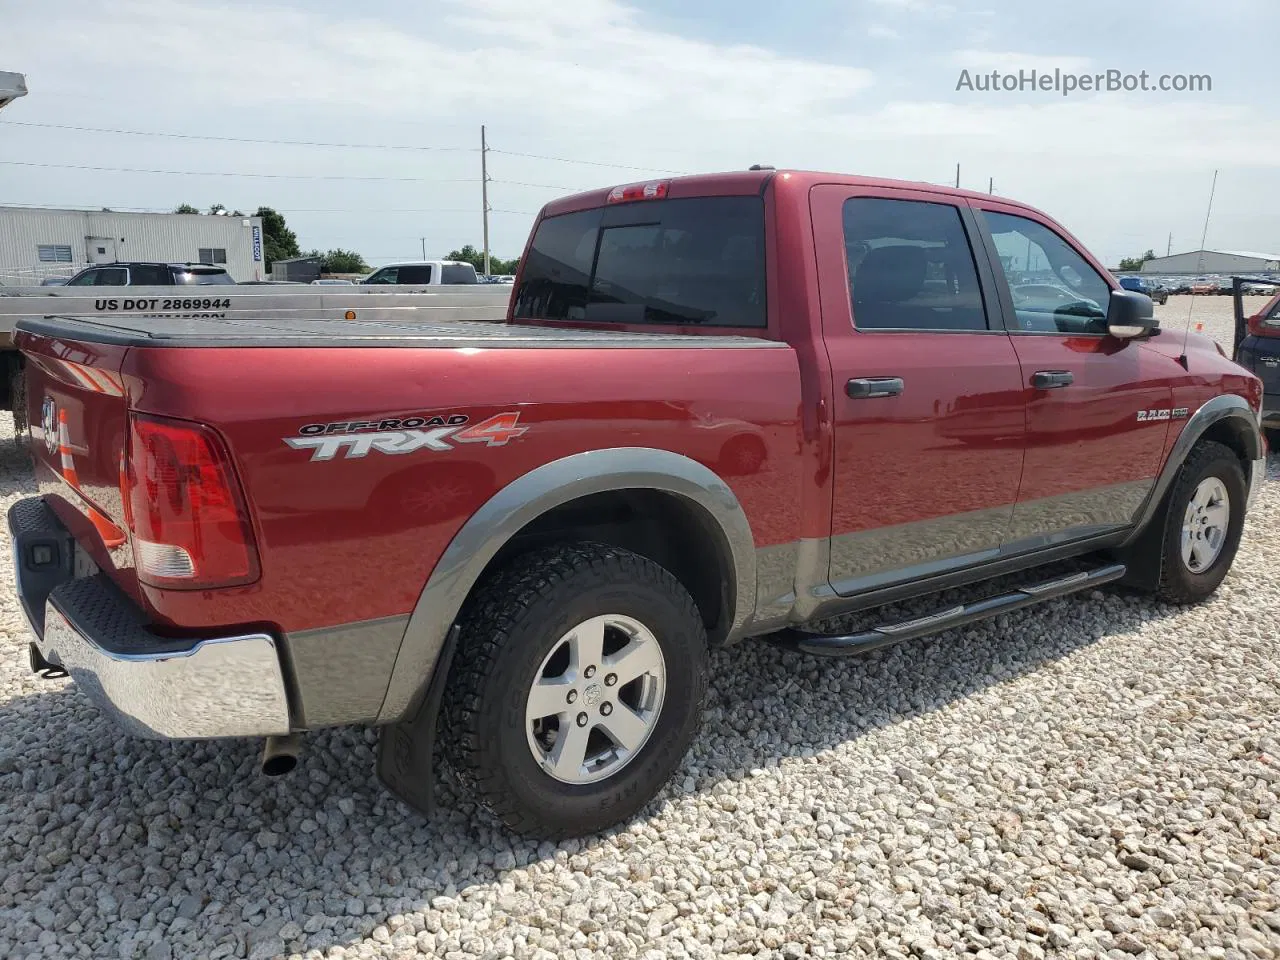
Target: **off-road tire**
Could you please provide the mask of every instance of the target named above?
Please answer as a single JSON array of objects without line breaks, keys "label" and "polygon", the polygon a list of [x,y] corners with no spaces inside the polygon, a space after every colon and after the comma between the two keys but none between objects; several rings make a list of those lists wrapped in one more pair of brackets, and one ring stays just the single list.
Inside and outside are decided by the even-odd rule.
[{"label": "off-road tire", "polygon": [[[524,555],[482,585],[462,613],[458,648],[442,703],[440,739],[445,760],[463,786],[477,802],[517,833],[549,839],[593,834],[630,818],[655,796],[679,765],[698,728],[707,688],[708,656],[705,626],[687,589],[665,568],[631,551],[592,542],[552,546]],[[633,759],[613,775],[594,783],[570,784],[551,777],[538,764],[527,742],[526,697],[543,659],[569,630],[590,618],[610,613],[628,615],[646,626],[659,641],[665,662],[666,691],[654,731]]]},{"label": "off-road tire", "polygon": [[[1171,491],[1162,545],[1161,572],[1156,594],[1159,599],[1176,604],[1189,604],[1203,601],[1215,592],[1229,570],[1239,547],[1245,515],[1247,485],[1239,458],[1229,447],[1213,441],[1201,441],[1193,450],[1184,464]],[[1193,573],[1182,560],[1181,535],[1183,520],[1189,500],[1201,482],[1210,477],[1217,477],[1225,485],[1230,499],[1227,532],[1222,548],[1215,560],[1203,572]]]}]

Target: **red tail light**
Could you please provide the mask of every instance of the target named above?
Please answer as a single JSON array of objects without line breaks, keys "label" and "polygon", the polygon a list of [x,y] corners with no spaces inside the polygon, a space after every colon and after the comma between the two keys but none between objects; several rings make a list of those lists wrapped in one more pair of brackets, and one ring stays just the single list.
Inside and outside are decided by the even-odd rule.
[{"label": "red tail light", "polygon": [[139,580],[157,587],[200,589],[250,583],[259,577],[259,567],[252,529],[227,450],[218,435],[203,425],[134,413],[131,417],[128,456],[124,478],[126,513],[131,528],[135,564]]},{"label": "red tail light", "polygon": [[646,183],[642,183],[616,187],[611,190],[606,199],[608,204],[649,199],[661,199],[667,196],[669,188],[669,181],[654,181]]}]

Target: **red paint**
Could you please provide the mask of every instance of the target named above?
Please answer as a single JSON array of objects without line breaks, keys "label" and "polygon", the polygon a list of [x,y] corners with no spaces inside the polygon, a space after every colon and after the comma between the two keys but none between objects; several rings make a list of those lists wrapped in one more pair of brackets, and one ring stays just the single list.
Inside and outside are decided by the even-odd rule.
[{"label": "red paint", "polygon": [[[768,329],[663,328],[713,336],[747,334],[780,342],[779,349],[651,348],[608,349],[252,348],[120,348],[18,335],[29,361],[29,416],[39,425],[42,398],[50,394],[67,413],[70,448],[81,486],[68,485],[38,435],[33,442],[39,482],[77,535],[162,626],[202,631],[253,623],[294,631],[410,612],[442,551],[472,513],[502,487],[544,463],[579,452],[619,446],[648,446],[685,454],[719,473],[739,498],[760,547],[979,510],[1096,485],[1156,475],[1176,429],[1135,429],[1141,406],[1196,406],[1224,390],[1258,401],[1259,382],[1195,337],[1190,375],[1177,362],[1182,338],[1123,344],[1102,338],[1010,337],[1005,334],[858,333],[852,328],[838,204],[847,196],[897,196],[964,205],[989,204],[987,196],[931,186],[824,174],[760,172],[673,179],[668,197],[764,193],[766,218]],[[207,591],[169,590],[137,584],[128,543],[109,550],[85,518],[91,508],[127,527],[119,480],[129,409],[207,424],[226,443],[250,509],[262,574],[252,585]],[[450,449],[317,462],[283,442],[306,424],[465,414],[473,425],[515,411],[519,423],[498,422],[506,443],[453,443]],[[912,388],[897,399],[850,402],[842,390],[850,376],[904,375],[910,370]],[[1027,372],[1042,366],[1076,371],[1081,388],[1042,398],[1029,388]],[[56,358],[119,375],[126,396],[95,391]],[[605,204],[605,189],[551,203],[542,216]],[[1036,218],[1069,238],[1052,220],[1003,200],[998,207]]]}]

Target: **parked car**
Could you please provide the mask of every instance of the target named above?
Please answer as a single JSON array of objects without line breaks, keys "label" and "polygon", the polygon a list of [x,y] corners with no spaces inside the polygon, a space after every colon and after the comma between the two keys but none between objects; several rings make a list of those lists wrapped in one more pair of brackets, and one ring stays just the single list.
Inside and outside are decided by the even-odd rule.
[{"label": "parked car", "polygon": [[382,267],[360,282],[364,284],[433,285],[452,285],[475,284],[480,282],[473,264],[453,261],[420,261],[392,264]]},{"label": "parked car", "polygon": [[[1125,290],[1060,224],[1024,204],[939,187],[838,175],[759,170],[620,186],[552,201],[536,217],[504,326],[281,320],[260,324],[158,317],[137,328],[85,318],[24,318],[17,339],[29,365],[30,447],[41,493],[9,508],[18,595],[34,634],[30,664],[45,677],[65,672],[127,731],[156,738],[267,737],[264,772],[288,770],[303,732],[345,723],[381,726],[377,773],[412,808],[431,808],[436,743],[465,791],[514,830],[551,838],[597,832],[636,814],[674,772],[698,729],[715,648],[763,635],[818,656],[853,655],[1117,581],[1177,604],[1213,594],[1234,561],[1248,500],[1263,476],[1262,384],[1201,335],[1157,335],[1150,299]],[[990,588],[978,602],[946,601],[929,617],[878,614],[870,629],[828,635],[810,624],[978,582]],[[1012,298],[1004,264],[1034,256],[1074,299]]]},{"label": "parked car", "polygon": [[79,272],[66,281],[66,286],[114,286],[229,285],[235,282],[224,267],[185,263],[121,262],[104,265],[94,265]]},{"label": "parked car", "polygon": [[41,281],[41,286],[61,286],[67,284],[69,278],[63,277],[47,277]]},{"label": "parked car", "polygon": [[353,281],[349,279],[327,278],[322,278],[311,281],[311,285],[353,285]]},{"label": "parked car", "polygon": [[[1264,395],[1261,413],[1262,426],[1269,432],[1272,448],[1280,447],[1280,293],[1273,290],[1273,297],[1251,316],[1245,317],[1242,301],[1236,298],[1235,311],[1238,325],[1242,319],[1244,328],[1236,337],[1240,338],[1233,355],[1241,365],[1258,376],[1263,383]],[[1241,284],[1243,294],[1248,286],[1262,286],[1259,284]]]},{"label": "parked car", "polygon": [[1155,302],[1162,305],[1166,303],[1169,295],[1167,291],[1154,282],[1143,277],[1135,276],[1120,276],[1119,281],[1122,288],[1143,294],[1149,297]]}]

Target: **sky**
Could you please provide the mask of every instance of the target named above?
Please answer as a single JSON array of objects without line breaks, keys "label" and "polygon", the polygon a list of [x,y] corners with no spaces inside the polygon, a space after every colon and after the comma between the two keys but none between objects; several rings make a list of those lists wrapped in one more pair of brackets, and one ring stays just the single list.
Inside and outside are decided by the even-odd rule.
[{"label": "sky", "polygon": [[[28,0],[0,0],[0,69],[26,73],[30,94],[0,112],[0,204],[169,210],[181,203],[281,210],[305,249],[354,248],[371,263],[442,256],[463,243],[481,244],[480,126],[487,133],[491,248],[495,256],[517,256],[539,206],[565,193],[682,173],[745,168],[754,163],[944,183],[985,190],[1035,205],[1059,220],[1108,264],[1149,249],[1177,252],[1199,248],[1214,171],[1219,170],[1206,247],[1280,252],[1280,131],[1269,96],[1275,88],[1267,37],[1280,31],[1280,5],[1271,0],[1216,0],[1210,14],[1202,0],[1075,0],[1067,5],[1005,0],[805,0],[691,4],[686,0],[420,0],[414,4],[205,0],[63,0],[55,17]],[[957,89],[962,76],[1034,70],[1078,74],[1208,74],[1213,90],[1177,93]]]}]

